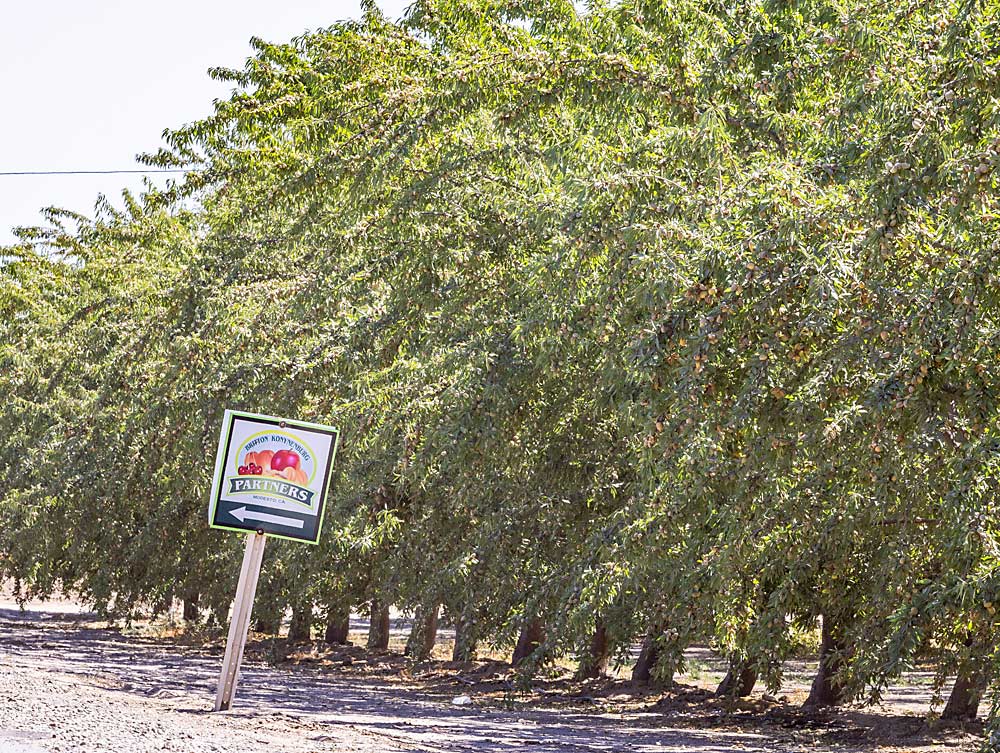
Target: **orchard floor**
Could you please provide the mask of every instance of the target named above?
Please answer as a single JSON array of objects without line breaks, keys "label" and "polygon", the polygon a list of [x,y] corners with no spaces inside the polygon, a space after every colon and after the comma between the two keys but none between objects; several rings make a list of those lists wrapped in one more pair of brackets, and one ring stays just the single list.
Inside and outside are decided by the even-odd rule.
[{"label": "orchard floor", "polygon": [[[611,753],[779,751],[972,751],[981,743],[980,729],[929,729],[923,719],[931,695],[920,677],[894,690],[884,708],[805,716],[794,710],[811,667],[793,668],[787,698],[767,699],[759,695],[732,708],[709,697],[707,689],[717,678],[719,662],[707,652],[691,652],[693,670],[670,695],[633,696],[622,682],[611,680],[582,685],[558,678],[535,682],[527,693],[519,692],[501,663],[454,666],[440,662],[414,665],[395,655],[372,656],[358,648],[300,647],[288,652],[282,643],[254,643],[241,676],[235,710],[217,715],[211,711],[222,646],[129,634],[107,629],[69,601],[31,604],[23,612],[10,602],[0,601],[0,753],[183,751],[189,753],[408,751],[487,753],[516,750],[540,753]],[[452,702],[462,695],[471,700],[462,706]]]}]

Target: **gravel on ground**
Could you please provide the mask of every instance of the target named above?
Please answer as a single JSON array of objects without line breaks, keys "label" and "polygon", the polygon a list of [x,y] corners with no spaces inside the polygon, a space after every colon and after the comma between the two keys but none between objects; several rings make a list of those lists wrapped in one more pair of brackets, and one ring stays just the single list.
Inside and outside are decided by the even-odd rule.
[{"label": "gravel on ground", "polygon": [[[141,753],[157,751],[192,753],[240,753],[264,751],[295,753],[405,751],[448,753],[494,753],[521,749],[535,753],[753,753],[757,751],[858,750],[871,746],[824,745],[794,734],[776,735],[766,730],[711,728],[699,729],[676,727],[669,714],[645,712],[615,713],[560,708],[508,709],[462,705],[393,683],[301,667],[279,667],[250,662],[244,665],[233,710],[219,714],[211,711],[221,659],[217,652],[130,635],[97,626],[88,615],[65,603],[33,605],[23,612],[12,603],[0,603],[0,753]],[[975,737],[948,743],[950,751],[975,748]]]}]

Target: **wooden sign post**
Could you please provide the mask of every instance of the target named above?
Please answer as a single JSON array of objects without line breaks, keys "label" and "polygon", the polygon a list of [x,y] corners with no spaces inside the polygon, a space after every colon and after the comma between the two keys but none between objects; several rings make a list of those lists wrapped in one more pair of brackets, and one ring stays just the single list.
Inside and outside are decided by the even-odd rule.
[{"label": "wooden sign post", "polygon": [[261,566],[266,539],[264,533],[253,533],[248,536],[235,598],[222,669],[218,685],[214,710],[221,711],[230,709],[237,685],[238,675],[244,652],[249,626],[253,603]]},{"label": "wooden sign post", "polygon": [[252,609],[267,535],[313,544],[318,543],[339,437],[338,430],[328,426],[243,412],[226,410],[218,449],[208,514],[209,526],[248,534],[214,708],[216,712],[231,709],[247,638]]}]

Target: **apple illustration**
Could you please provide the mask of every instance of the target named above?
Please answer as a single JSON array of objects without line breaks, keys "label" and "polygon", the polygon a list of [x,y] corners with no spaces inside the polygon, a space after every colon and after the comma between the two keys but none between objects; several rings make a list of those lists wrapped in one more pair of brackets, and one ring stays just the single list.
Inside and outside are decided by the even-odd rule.
[{"label": "apple illustration", "polygon": [[278,450],[270,460],[270,467],[276,471],[282,471],[289,467],[298,469],[300,465],[300,458],[298,454],[290,450]]}]

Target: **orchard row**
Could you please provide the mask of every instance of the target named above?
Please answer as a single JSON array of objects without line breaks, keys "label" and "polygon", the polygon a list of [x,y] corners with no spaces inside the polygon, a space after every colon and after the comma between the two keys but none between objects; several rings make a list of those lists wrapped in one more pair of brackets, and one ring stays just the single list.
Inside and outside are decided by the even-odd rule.
[{"label": "orchard row", "polygon": [[234,88],[208,118],[171,131],[148,164],[190,170],[169,189],[99,204],[94,220],[51,210],[49,227],[23,230],[0,273],[0,575],[17,578],[25,595],[68,587],[116,616],[151,610],[177,596],[223,616],[232,596],[241,541],[208,529],[205,516],[215,439],[226,407],[337,425],[344,434],[321,545],[269,544],[257,604],[262,628],[292,607],[300,637],[317,613],[336,639],[350,605],[370,608],[379,646],[388,603],[420,614],[410,650],[426,656],[439,614],[456,626],[458,660],[489,644],[506,648],[525,672],[567,655],[595,675],[643,642],[636,682],[668,683],[691,643],[708,642],[732,661],[727,693],[778,685],[798,629],[822,624],[822,665],[810,701],[876,700],[890,681],[922,660],[934,661],[953,717],[972,716],[997,669],[998,535],[998,219],[1000,6],[995,2],[781,3],[628,2],[578,13],[569,1],[417,0],[401,24],[368,15],[279,45],[260,41],[244,68],[211,73]]}]

